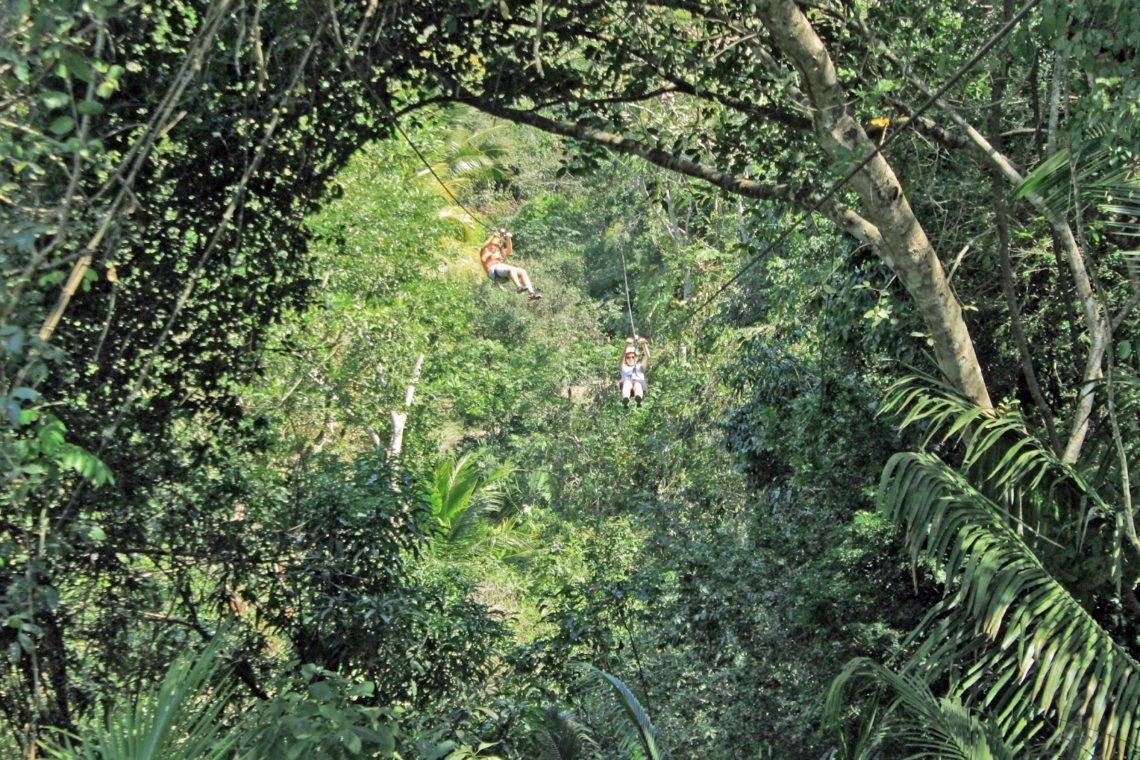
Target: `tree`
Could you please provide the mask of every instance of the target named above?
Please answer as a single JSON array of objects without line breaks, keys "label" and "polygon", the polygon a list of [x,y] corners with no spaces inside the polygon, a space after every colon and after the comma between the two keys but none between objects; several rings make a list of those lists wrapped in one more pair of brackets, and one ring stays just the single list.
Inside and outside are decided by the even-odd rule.
[{"label": "tree", "polygon": [[[1136,302],[1135,276],[1113,235],[1080,235],[1109,212],[1082,203],[1060,215],[1046,203],[1010,207],[1005,260],[1033,254],[1034,267],[1002,269],[1008,314],[987,305],[986,256],[966,256],[990,224],[992,200],[1022,172],[1067,142],[1080,156],[1085,123],[1101,117],[1123,126],[1112,105],[1134,103],[1135,9],[1128,3],[1047,4],[1027,22],[1010,8],[816,5],[807,10],[775,0],[734,8],[677,0],[651,6],[601,2],[552,7],[542,2],[397,4],[320,2],[151,6],[56,1],[16,4],[5,32],[2,113],[14,125],[0,139],[3,252],[3,387],[8,417],[2,433],[8,465],[1,571],[7,642],[30,656],[8,669],[6,684],[36,697],[18,721],[33,734],[45,723],[66,728],[93,688],[76,680],[77,652],[68,644],[96,633],[106,652],[129,660],[137,627],[126,617],[72,618],[62,612],[121,591],[141,611],[160,593],[150,565],[174,569],[181,591],[198,588],[185,549],[227,532],[221,503],[241,507],[248,484],[228,465],[266,445],[257,420],[247,416],[238,389],[259,370],[272,325],[307,298],[314,280],[302,217],[319,203],[332,176],[365,141],[390,134],[395,119],[417,120],[426,105],[460,102],[579,141],[582,168],[606,149],[628,153],[748,199],[747,222],[819,212],[896,272],[922,321],[918,346],[929,340],[937,368],[986,414],[1014,393],[1030,365],[1049,365],[1045,386],[1029,394],[1041,420],[1070,417],[1062,459],[1073,465],[1090,445],[1099,457],[1104,439],[1086,432],[1102,421],[1113,427],[1111,328]],[[515,432],[496,399],[470,391],[461,400],[467,419],[493,420],[503,441]],[[1027,106],[995,112],[985,130],[961,117],[994,97],[993,79]],[[692,105],[693,121],[679,129],[662,129],[650,104],[658,98]],[[1024,333],[1015,352],[1001,341],[1016,302],[1040,278],[1020,317]],[[1009,67],[971,68],[991,39],[1012,46]],[[949,129],[924,118],[926,100],[948,117]],[[961,73],[963,88],[934,94],[926,82],[952,82]],[[523,317],[503,311],[500,326],[522,330]],[[878,146],[869,127],[891,109]],[[959,298],[979,313],[968,331]],[[496,362],[515,357],[488,339]],[[348,414],[353,428],[366,431],[369,420]],[[721,280],[694,284],[712,296]],[[851,174],[832,196],[820,190]]]}]

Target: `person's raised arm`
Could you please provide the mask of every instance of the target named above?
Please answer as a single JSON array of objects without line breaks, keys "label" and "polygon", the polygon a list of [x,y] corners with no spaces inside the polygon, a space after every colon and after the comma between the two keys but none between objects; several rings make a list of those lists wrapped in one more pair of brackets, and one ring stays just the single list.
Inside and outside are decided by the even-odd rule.
[{"label": "person's raised arm", "polygon": [[643,353],[643,359],[642,363],[643,369],[647,369],[650,361],[650,354],[648,346],[648,340],[644,338],[639,338],[639,343],[641,344]]},{"label": "person's raised arm", "polygon": [[504,258],[511,256],[513,252],[513,238],[511,233],[508,232],[503,234],[505,243],[503,251]]}]

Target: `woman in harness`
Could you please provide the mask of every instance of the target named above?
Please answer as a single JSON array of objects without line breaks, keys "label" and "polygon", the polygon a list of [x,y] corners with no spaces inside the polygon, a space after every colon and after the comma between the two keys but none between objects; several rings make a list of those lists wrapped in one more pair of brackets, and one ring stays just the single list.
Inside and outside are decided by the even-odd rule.
[{"label": "woman in harness", "polygon": [[493,282],[508,279],[516,286],[516,291],[520,293],[524,291],[528,292],[528,300],[536,300],[542,297],[535,291],[526,272],[523,268],[504,263],[505,258],[509,257],[513,252],[513,242],[511,233],[501,230],[492,231],[480,250],[480,259],[487,275]]},{"label": "woman in harness", "polygon": [[[623,407],[628,407],[629,400],[632,394],[638,406],[640,406],[647,388],[645,377],[645,371],[650,359],[648,341],[644,338],[638,338],[630,337],[626,339],[620,366],[620,383]],[[640,344],[643,354],[642,361],[638,361],[636,344]]]}]

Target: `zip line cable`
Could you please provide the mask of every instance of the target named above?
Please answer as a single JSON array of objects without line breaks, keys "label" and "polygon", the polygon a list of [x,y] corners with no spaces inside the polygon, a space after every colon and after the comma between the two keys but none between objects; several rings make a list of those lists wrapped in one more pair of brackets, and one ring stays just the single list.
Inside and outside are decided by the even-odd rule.
[{"label": "zip line cable", "polygon": [[473,220],[489,231],[494,231],[494,227],[485,223],[473,212],[461,203],[442,179],[438,175],[422,153],[394,117],[391,123],[411,148],[430,174],[434,177],[449,198]]},{"label": "zip line cable", "polygon": [[623,278],[628,315],[631,329],[631,333],[634,337],[638,337],[638,333],[634,321],[630,297],[630,292],[626,265],[626,261],[623,248],[619,247],[619,251],[621,255],[623,274]]},{"label": "zip line cable", "polygon": [[908,129],[913,129],[913,124],[953,86],[965,75],[1039,4],[1042,0],[1030,0],[1011,19],[977,50],[971,58],[909,116],[909,120],[889,135],[809,207],[798,221],[781,233],[777,239],[749,261],[727,281],[702,302],[666,323],[665,329],[671,328],[683,318],[690,318],[706,307],[724,292],[757,263],[781,246],[810,216],[816,212],[873,159],[882,153],[897,137]]},{"label": "zip line cable", "polygon": [[[880,155],[902,134],[913,127],[916,121],[998,44],[1042,1],[1030,0],[981,46],[970,59],[957,70],[949,79],[912,112],[907,122],[891,133],[859,162],[806,209],[799,220],[782,232],[776,239],[750,260],[706,299],[667,322],[662,331],[670,329],[683,319],[690,319],[709,305],[758,263],[783,244],[813,214],[817,212],[876,157]],[[461,203],[438,175],[422,153],[395,119],[391,123],[452,201],[475,221],[490,232],[495,228],[485,223],[473,212]],[[633,318],[624,250],[619,248],[622,257],[623,277],[629,319],[632,331],[637,334]]]}]

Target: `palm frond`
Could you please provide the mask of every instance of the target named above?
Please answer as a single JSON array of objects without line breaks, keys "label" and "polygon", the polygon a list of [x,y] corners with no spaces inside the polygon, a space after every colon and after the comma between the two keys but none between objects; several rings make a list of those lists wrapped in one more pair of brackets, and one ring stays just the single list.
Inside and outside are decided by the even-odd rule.
[{"label": "palm frond", "polygon": [[[1031,431],[1023,415],[1015,409],[1003,404],[990,411],[982,409],[971,400],[931,378],[916,375],[903,378],[889,388],[879,415],[896,414],[901,429],[921,424],[927,428],[921,447],[925,449],[933,444],[962,447],[962,469],[975,477],[988,494],[1009,493],[1012,488],[1022,495],[1049,491],[1059,488],[1072,488],[1095,514],[1110,515],[1118,512],[1089,482],[1080,470],[1067,464]],[[1087,523],[1086,515],[1076,523]]]},{"label": "palm frond", "polygon": [[458,458],[441,461],[433,472],[429,490],[429,501],[432,507],[432,515],[439,530],[437,544],[445,553],[463,550],[471,546],[492,529],[501,515],[506,493],[515,468],[508,463],[498,465],[485,474],[481,472],[476,459],[469,453]]},{"label": "palm frond", "polygon": [[445,530],[449,531],[453,525],[470,507],[474,499],[475,492],[479,485],[479,472],[473,459],[467,454],[456,460],[444,460],[435,469],[433,483],[434,487],[429,495],[433,516]]},{"label": "palm frond", "polygon": [[[440,219],[454,224],[456,229],[460,232],[460,242],[470,245],[477,245],[483,240],[483,229],[466,208],[452,204],[440,209],[437,214]],[[478,268],[478,274],[482,276],[482,269]],[[476,259],[475,266],[480,267]]]},{"label": "palm frond", "polygon": [[104,760],[136,760],[161,757],[170,760],[209,760],[231,756],[233,747],[241,736],[240,728],[224,726],[218,719],[233,693],[233,682],[219,680],[225,663],[219,655],[223,636],[218,635],[196,656],[182,656],[171,664],[158,691],[140,696],[133,708],[124,702],[109,714],[103,724],[96,726],[93,737],[84,744],[76,746],[70,743],[48,745],[44,749],[49,756],[60,759],[97,758]]},{"label": "palm frond", "polygon": [[1073,151],[1066,149],[1059,150],[1036,167],[1024,180],[1017,193],[1021,196],[1035,194],[1041,197],[1051,212],[1059,216],[1067,216],[1074,206],[1096,208],[1103,216],[1116,216],[1099,223],[1112,227],[1119,235],[1140,236],[1140,186],[1137,182],[1137,167],[1133,156],[1114,145],[1112,134],[1096,134],[1080,149]]},{"label": "palm frond", "polygon": [[[843,709],[847,690],[854,685],[866,681],[887,686],[894,697],[883,722],[890,725],[889,734],[894,741],[900,742],[914,752],[910,757],[959,758],[963,760],[1011,760],[1014,756],[994,725],[986,722],[955,698],[936,698],[927,683],[921,679],[897,673],[867,658],[856,658],[848,663],[832,683],[827,695],[825,713],[831,723],[835,723]],[[874,739],[861,744],[853,759],[874,755]]]},{"label": "palm frond", "polygon": [[627,730],[618,739],[627,754],[642,753],[649,760],[661,760],[664,756],[657,743],[656,732],[647,713],[629,687],[617,677],[586,663],[578,663],[578,667],[582,670],[588,683],[599,685],[609,691],[626,719],[624,726]]},{"label": "palm frond", "polygon": [[508,156],[510,152],[510,145],[503,137],[506,132],[506,124],[501,124],[477,130],[471,130],[464,127],[457,127],[449,133],[446,143],[446,151],[450,154],[457,154],[477,152],[499,160]]},{"label": "palm frond", "polygon": [[539,748],[541,760],[583,760],[597,755],[598,748],[585,725],[579,722],[572,711],[559,709],[552,706],[545,709],[537,726],[532,727],[532,736]]},{"label": "palm frond", "polygon": [[950,593],[918,630],[926,640],[912,660],[912,667],[949,669],[946,664],[969,654],[969,664],[956,689],[997,714],[997,724],[1015,750],[1046,723],[1054,727],[1046,742],[1051,747],[1066,747],[1076,743],[1099,758],[1140,746],[1140,722],[1131,721],[1140,711],[1140,666],[1046,569],[1009,523],[1004,512],[958,473],[930,453],[902,453],[890,458],[880,483],[880,508],[902,529],[913,563],[924,557],[937,563]]},{"label": "palm frond", "polygon": [[416,172],[416,179],[430,190],[445,197],[458,196],[474,183],[502,178],[507,173],[504,161],[509,155],[509,146],[495,137],[503,128],[495,127],[473,132],[458,126],[450,132],[431,165]]}]

